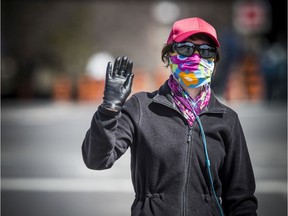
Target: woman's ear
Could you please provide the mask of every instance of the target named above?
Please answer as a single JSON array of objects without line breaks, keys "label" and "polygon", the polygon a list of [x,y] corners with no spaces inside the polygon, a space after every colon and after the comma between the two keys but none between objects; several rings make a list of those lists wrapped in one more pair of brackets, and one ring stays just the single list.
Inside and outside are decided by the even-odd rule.
[{"label": "woman's ear", "polygon": [[171,61],[169,53],[168,52],[165,56],[165,66],[168,67],[169,67],[169,66],[171,63]]},{"label": "woman's ear", "polygon": [[170,55],[168,53],[167,58],[168,65],[172,64],[171,63]]}]

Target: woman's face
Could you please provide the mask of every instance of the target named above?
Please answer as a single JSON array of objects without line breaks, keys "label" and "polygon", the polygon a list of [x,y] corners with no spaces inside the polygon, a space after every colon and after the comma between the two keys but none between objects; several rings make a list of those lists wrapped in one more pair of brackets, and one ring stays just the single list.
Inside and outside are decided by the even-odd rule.
[{"label": "woman's face", "polygon": [[[214,58],[212,57],[208,59],[200,56],[208,54],[208,48],[207,52],[203,49],[201,50],[201,54],[197,52],[198,48],[191,56],[182,55],[177,52],[181,52],[180,53],[184,50],[178,51],[180,50],[170,53],[170,65],[171,71],[175,79],[183,86],[190,88],[197,88],[203,85],[207,84],[211,82],[211,78],[214,68]],[[210,45],[207,41],[201,39],[193,38],[189,38],[180,43],[190,42],[195,45]],[[189,49],[188,46],[184,52],[189,53]]]}]

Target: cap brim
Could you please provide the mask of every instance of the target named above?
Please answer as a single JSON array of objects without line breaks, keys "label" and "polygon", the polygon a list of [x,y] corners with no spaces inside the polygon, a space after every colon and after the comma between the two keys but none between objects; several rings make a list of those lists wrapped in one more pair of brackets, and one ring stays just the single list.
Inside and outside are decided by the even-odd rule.
[{"label": "cap brim", "polygon": [[186,32],[178,36],[173,40],[176,42],[181,42],[191,36],[198,33],[206,34],[208,36],[214,41],[217,47],[220,47],[220,44],[218,40],[212,35],[206,32],[200,31],[188,31],[190,32]]}]

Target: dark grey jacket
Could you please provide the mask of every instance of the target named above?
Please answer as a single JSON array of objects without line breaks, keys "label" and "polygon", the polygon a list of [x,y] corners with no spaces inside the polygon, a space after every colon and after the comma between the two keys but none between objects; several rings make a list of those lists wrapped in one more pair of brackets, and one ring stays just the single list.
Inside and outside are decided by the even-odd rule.
[{"label": "dark grey jacket", "polygon": [[[126,102],[120,114],[116,115],[112,112],[99,108],[92,119],[91,126],[87,133],[83,143],[82,150],[84,161],[88,168],[99,170],[110,168],[117,159],[130,147],[131,151],[131,165],[132,179],[135,192],[135,199],[131,209],[131,215],[136,216],[199,216],[220,215],[212,193],[207,170],[203,146],[199,126],[196,121],[191,128],[185,119],[173,104],[170,90],[166,82],[158,91],[150,93],[141,92],[134,95]],[[226,216],[230,215],[245,216],[256,215],[257,201],[254,195],[255,189],[255,180],[245,139],[237,114],[232,110],[219,102],[212,93],[209,104],[200,116],[205,133],[211,164],[211,169],[216,193],[223,201],[222,205]]]}]

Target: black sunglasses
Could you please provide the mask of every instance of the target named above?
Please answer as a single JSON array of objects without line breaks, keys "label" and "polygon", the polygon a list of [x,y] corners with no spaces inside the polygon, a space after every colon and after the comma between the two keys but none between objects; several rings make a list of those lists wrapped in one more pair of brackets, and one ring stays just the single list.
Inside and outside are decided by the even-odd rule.
[{"label": "black sunglasses", "polygon": [[205,59],[215,58],[217,55],[217,51],[216,47],[210,46],[205,44],[201,45],[197,45],[190,42],[184,42],[182,43],[175,43],[173,46],[173,50],[177,52],[179,54],[188,57],[193,55],[196,50],[197,50],[200,56]]}]

